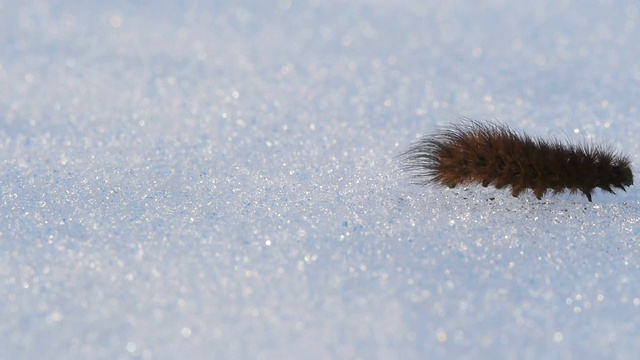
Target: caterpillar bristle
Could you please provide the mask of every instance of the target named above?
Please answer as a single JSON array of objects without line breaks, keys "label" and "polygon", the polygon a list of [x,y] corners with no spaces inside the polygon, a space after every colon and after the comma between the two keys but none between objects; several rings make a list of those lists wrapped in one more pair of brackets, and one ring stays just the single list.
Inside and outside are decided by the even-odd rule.
[{"label": "caterpillar bristle", "polygon": [[633,185],[633,176],[629,158],[603,145],[583,144],[566,144],[554,139],[547,140],[534,138],[516,132],[504,124],[476,121],[468,119],[459,124],[452,125],[435,134],[425,136],[410,146],[408,150],[400,155],[401,167],[411,175],[414,183],[421,185],[435,184],[452,188],[461,185],[478,183],[485,187],[491,185],[499,189],[510,186],[512,195],[517,197],[525,190],[531,190],[539,200],[548,192],[558,194],[567,191],[572,194],[583,193],[591,203],[595,188],[599,188],[603,191],[615,194],[613,187],[626,191],[625,187]]}]

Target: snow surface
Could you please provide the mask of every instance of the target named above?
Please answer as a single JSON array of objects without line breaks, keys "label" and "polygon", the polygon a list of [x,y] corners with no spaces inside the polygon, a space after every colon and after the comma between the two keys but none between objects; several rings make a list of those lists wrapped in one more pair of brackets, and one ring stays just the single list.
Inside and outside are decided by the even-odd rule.
[{"label": "snow surface", "polygon": [[563,195],[537,200],[530,193],[515,199],[506,191],[477,187],[447,189],[410,185],[393,159],[420,135],[464,117],[499,120],[527,133],[579,141],[607,142],[640,164],[640,9],[635,1],[326,1],[106,1],[0,0],[0,359],[38,358],[399,359],[471,358],[635,358],[640,352],[640,198],[637,186],[615,196],[597,192],[591,204],[583,196]]}]

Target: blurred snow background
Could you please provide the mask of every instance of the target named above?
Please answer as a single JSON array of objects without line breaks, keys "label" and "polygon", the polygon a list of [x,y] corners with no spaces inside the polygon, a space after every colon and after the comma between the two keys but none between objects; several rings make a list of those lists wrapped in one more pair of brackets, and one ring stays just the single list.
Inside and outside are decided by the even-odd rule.
[{"label": "blurred snow background", "polygon": [[597,358],[634,358],[640,351],[640,197],[635,187],[617,196],[596,193],[592,204],[582,196],[561,195],[538,201],[530,194],[514,199],[505,191],[472,187],[451,190],[410,186],[392,159],[420,135],[465,116],[499,120],[528,133],[580,141],[607,142],[639,163],[640,9],[635,1],[478,1],[85,1],[13,1],[0,2],[0,358],[241,358],[252,359]]}]

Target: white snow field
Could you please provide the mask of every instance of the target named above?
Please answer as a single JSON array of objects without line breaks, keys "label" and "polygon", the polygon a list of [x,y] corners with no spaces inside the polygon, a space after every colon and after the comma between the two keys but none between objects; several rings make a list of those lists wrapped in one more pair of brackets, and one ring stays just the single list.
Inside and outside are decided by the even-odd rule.
[{"label": "white snow field", "polygon": [[561,194],[537,200],[530,191],[515,199],[508,190],[470,186],[452,189],[412,185],[394,159],[418,137],[467,116],[479,120],[497,120],[528,134],[576,142],[605,143],[640,165],[640,4],[634,1],[435,1],[405,0],[128,1],[0,0],[0,359],[634,359],[640,354],[640,187],[614,195],[595,192],[592,204],[582,195]]}]

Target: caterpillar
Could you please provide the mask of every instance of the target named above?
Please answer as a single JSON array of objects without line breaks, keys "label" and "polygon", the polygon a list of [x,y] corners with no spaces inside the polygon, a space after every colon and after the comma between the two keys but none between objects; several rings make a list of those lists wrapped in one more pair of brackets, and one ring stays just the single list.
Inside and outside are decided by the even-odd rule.
[{"label": "caterpillar", "polygon": [[539,200],[550,190],[554,195],[568,190],[572,195],[581,192],[591,202],[594,189],[599,188],[603,191],[615,194],[613,187],[626,191],[625,187],[633,185],[633,177],[630,159],[603,145],[583,144],[566,144],[554,139],[545,140],[531,137],[513,130],[504,124],[476,121],[467,119],[460,124],[449,126],[434,134],[425,136],[410,146],[407,151],[399,155],[401,167],[413,177],[414,183],[422,185],[434,184],[453,188],[459,185],[478,183],[485,187],[491,185],[498,189],[510,186],[512,195],[516,197],[529,188]]}]

